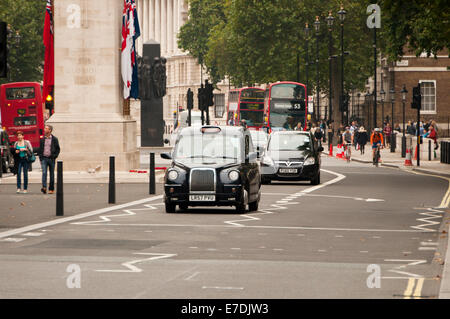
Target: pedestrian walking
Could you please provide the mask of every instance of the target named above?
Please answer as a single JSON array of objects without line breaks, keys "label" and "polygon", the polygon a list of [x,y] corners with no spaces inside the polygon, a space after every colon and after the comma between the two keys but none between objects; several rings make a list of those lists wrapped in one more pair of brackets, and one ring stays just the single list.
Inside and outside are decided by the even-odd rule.
[{"label": "pedestrian walking", "polygon": [[17,193],[21,192],[22,181],[21,180],[22,170],[24,175],[23,182],[23,193],[27,193],[28,183],[28,173],[30,162],[29,164],[29,159],[33,154],[33,149],[31,143],[27,140],[24,139],[24,133],[21,131],[16,131],[17,140],[14,144],[14,148],[15,152],[14,153],[15,161],[17,161]]},{"label": "pedestrian walking", "polygon": [[54,177],[55,163],[56,159],[59,155],[60,151],[60,147],[58,139],[52,133],[54,128],[50,125],[46,125],[44,128],[44,137],[40,139],[40,143],[39,156],[40,161],[42,170],[42,186],[41,191],[44,195],[47,193],[47,171],[51,172],[50,173],[50,178],[48,191],[49,195],[54,193]]},{"label": "pedestrian walking", "polygon": [[364,127],[362,126],[361,126],[358,131],[357,139],[357,143],[359,146],[359,150],[360,148],[361,155],[365,154],[365,146],[367,143],[369,139],[368,134]]}]

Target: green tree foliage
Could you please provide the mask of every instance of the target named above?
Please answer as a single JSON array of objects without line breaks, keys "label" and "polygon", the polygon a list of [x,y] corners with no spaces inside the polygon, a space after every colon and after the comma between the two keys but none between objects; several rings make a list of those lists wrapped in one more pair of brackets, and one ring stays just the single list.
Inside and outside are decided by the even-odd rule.
[{"label": "green tree foliage", "polygon": [[[189,19],[187,23],[182,26],[180,30],[178,44],[180,48],[190,53],[193,57],[197,59],[198,63],[204,65],[205,63],[205,58],[208,52],[208,41],[210,37],[211,30],[217,25],[225,22],[224,5],[224,0],[189,0]],[[209,74],[218,81],[217,68],[214,64],[207,64],[206,66]]]},{"label": "green tree foliage", "polygon": [[[306,59],[306,38],[304,32],[305,23],[309,23],[310,30],[309,43],[309,82],[311,88],[316,82],[316,39],[313,23],[319,15],[321,24],[318,36],[319,50],[319,81],[323,92],[328,88],[328,30],[325,19],[331,9],[336,20],[332,29],[333,47],[333,55],[340,55],[340,25],[337,14],[341,1],[309,0],[300,1],[280,0],[234,0],[218,1],[223,4],[219,11],[215,7],[207,9],[208,3],[217,1],[190,0],[189,22],[181,29],[179,46],[207,65],[208,70],[213,70],[215,82],[227,76],[237,86],[273,82],[280,80],[297,80],[297,54],[300,58],[300,80],[305,83]],[[372,50],[372,36],[365,23],[367,18],[366,10],[367,4],[354,0],[343,1],[347,14],[345,22],[345,50],[351,53],[345,57],[345,68],[346,88],[363,88],[366,79],[373,73]],[[209,14],[198,14],[202,12],[209,12]],[[203,3],[200,10],[199,2]]]},{"label": "green tree foliage", "polygon": [[426,51],[427,55],[434,54],[441,50],[450,48],[450,8],[448,0],[384,0],[382,4],[382,23],[384,23],[384,36],[386,40],[386,52],[392,60],[396,60],[404,54],[404,49],[412,50],[417,56]]},{"label": "green tree foliage", "polygon": [[[0,20],[7,22],[11,31],[11,36],[8,40],[9,52],[8,62],[9,66],[9,78],[11,82],[32,81],[42,81],[44,56],[43,31],[46,1],[42,0],[1,0],[0,11]],[[5,83],[7,79],[0,79],[0,83]]]}]

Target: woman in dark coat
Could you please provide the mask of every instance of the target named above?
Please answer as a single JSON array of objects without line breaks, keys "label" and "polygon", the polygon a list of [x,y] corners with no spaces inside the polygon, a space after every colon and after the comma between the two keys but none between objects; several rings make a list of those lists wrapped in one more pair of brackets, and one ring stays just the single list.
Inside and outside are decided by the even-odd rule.
[{"label": "woman in dark coat", "polygon": [[361,154],[364,154],[365,152],[365,146],[367,143],[369,138],[367,132],[364,128],[365,127],[361,126],[358,132],[357,138],[357,142],[360,148]]}]

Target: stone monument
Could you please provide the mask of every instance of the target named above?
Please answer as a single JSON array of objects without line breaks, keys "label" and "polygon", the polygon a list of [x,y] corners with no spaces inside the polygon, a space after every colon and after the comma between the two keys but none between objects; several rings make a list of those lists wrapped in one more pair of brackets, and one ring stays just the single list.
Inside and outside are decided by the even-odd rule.
[{"label": "stone monument", "polygon": [[140,67],[139,77],[140,89],[141,111],[141,147],[153,147],[164,146],[163,137],[164,131],[163,108],[163,98],[166,94],[166,59],[160,56],[160,44],[152,40],[143,44],[143,57],[138,59]]},{"label": "stone monument", "polygon": [[59,159],[63,160],[65,170],[87,170],[101,166],[104,171],[108,169],[109,156],[114,155],[116,159],[116,169],[124,171],[139,167],[139,152],[136,146],[136,122],[127,115],[123,116],[123,84],[121,80],[121,68],[120,64],[123,0],[57,0],[54,7],[55,65],[55,114],[46,122],[54,126],[54,133],[59,139],[61,147],[61,155]]}]

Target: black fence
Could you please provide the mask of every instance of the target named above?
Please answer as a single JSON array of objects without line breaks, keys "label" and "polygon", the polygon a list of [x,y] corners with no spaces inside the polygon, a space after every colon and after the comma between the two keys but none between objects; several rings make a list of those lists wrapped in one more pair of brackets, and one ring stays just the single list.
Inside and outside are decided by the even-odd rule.
[{"label": "black fence", "polygon": [[440,158],[441,163],[450,164],[450,141],[441,141],[441,160]]}]

